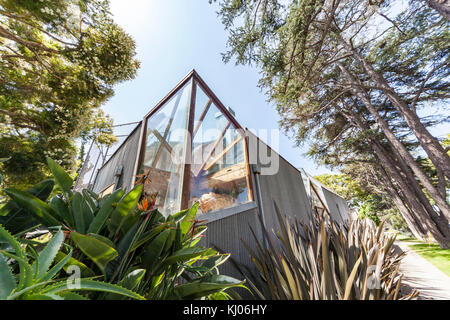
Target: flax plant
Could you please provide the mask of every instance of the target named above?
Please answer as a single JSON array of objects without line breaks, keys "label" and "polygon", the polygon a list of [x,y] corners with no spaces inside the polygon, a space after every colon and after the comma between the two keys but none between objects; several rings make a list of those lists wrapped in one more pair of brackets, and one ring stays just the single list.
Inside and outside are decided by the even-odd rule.
[{"label": "flax plant", "polygon": [[418,295],[416,291],[402,297],[400,291],[402,275],[398,272],[403,253],[396,253],[393,247],[395,236],[383,232],[383,224],[377,227],[374,222],[367,219],[354,221],[347,225],[339,225],[321,217],[308,224],[283,218],[275,204],[280,229],[272,234],[266,228],[262,227],[265,240],[260,241],[253,232],[257,244],[255,250],[244,242],[258,273],[256,277],[250,268],[237,266],[247,278],[257,297],[262,299],[301,300],[385,300],[412,299]]}]

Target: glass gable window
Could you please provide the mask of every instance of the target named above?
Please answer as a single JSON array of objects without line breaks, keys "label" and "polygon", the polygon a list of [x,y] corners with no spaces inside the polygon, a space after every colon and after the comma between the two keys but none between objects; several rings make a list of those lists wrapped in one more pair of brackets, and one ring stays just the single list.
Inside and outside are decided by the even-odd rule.
[{"label": "glass gable window", "polygon": [[156,205],[163,214],[167,215],[192,206],[195,202],[199,203],[199,214],[204,214],[247,202],[251,199],[249,188],[249,174],[244,134],[235,126],[236,122],[232,120],[223,112],[224,108],[216,105],[217,101],[206,93],[194,76],[171,95],[169,99],[148,116],[146,123],[141,160],[138,173],[139,177],[146,177],[144,184],[144,191],[148,194],[157,194],[157,200]]},{"label": "glass gable window", "polygon": [[182,184],[183,180],[186,149],[188,138],[187,131],[189,114],[191,87],[192,83],[190,82],[182,88],[168,101],[163,105],[152,115],[147,119],[146,124],[145,150],[143,160],[138,174],[146,174],[149,178],[144,187],[144,191],[149,194],[157,193],[156,204],[163,214],[176,212],[181,209]]},{"label": "glass gable window", "polygon": [[190,176],[190,191],[189,206],[198,200],[200,212],[205,213],[233,206],[248,201],[247,168],[244,153],[243,140],[244,138],[227,117],[217,107],[197,84],[196,93],[192,149],[192,162]]}]

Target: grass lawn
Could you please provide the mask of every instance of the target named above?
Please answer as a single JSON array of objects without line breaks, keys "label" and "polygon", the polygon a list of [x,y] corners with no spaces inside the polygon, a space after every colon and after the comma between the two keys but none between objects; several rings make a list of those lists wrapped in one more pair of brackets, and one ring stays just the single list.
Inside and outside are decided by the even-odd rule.
[{"label": "grass lawn", "polygon": [[408,237],[398,234],[397,239],[404,242],[408,242],[408,246],[439,269],[447,275],[450,276],[450,249],[441,249],[439,245],[435,244],[428,244],[424,242]]}]

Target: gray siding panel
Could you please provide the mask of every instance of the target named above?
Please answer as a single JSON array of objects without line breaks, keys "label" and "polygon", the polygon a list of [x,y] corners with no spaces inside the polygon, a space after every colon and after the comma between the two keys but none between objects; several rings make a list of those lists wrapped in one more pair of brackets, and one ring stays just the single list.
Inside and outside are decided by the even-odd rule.
[{"label": "gray siding panel", "polygon": [[339,223],[343,223],[342,212],[341,208],[339,207],[340,197],[326,189],[326,188],[322,187],[322,192],[324,196],[325,201],[329,210],[331,217],[334,221]]},{"label": "gray siding panel", "polygon": [[100,192],[109,186],[114,183],[114,173],[117,167],[122,166],[123,168],[122,175],[120,179],[122,188],[131,189],[129,184],[132,178],[137,154],[140,132],[140,126],[138,126],[124,143],[117,149],[115,153],[98,172],[93,189],[94,192]]},{"label": "gray siding panel", "polygon": [[[310,221],[311,211],[301,172],[280,156],[273,151],[272,152],[276,155],[279,163],[278,171],[270,175],[259,174],[262,203],[265,222],[268,230],[278,230],[278,222],[273,202],[275,201],[280,210],[280,213],[307,223]],[[271,148],[261,141],[259,139],[258,148],[263,150],[260,154]],[[264,165],[259,163],[260,167]]]},{"label": "gray siding panel", "polygon": [[[255,269],[252,263],[248,252],[241,240],[242,238],[254,251],[256,247],[256,243],[250,229],[250,225],[260,242],[262,235],[260,224],[258,217],[258,208],[248,210],[220,219],[207,223],[208,228],[205,234],[205,237],[201,240],[200,244],[207,247],[215,247],[220,250],[231,254],[231,258],[241,264],[245,265],[251,269]],[[240,279],[244,277],[240,274],[229,260],[218,268],[220,273]],[[201,215],[198,219],[207,219],[207,215]]]}]

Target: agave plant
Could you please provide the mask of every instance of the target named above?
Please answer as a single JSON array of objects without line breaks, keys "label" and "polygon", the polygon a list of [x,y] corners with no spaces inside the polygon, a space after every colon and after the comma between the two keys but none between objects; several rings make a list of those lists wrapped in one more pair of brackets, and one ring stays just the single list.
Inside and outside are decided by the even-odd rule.
[{"label": "agave plant", "polygon": [[377,227],[374,222],[367,219],[353,221],[348,227],[336,224],[323,218],[308,225],[297,221],[290,221],[287,217],[283,219],[275,203],[280,228],[275,237],[262,226],[266,241],[259,241],[253,232],[257,245],[255,252],[244,242],[259,275],[252,277],[249,268],[239,267],[242,273],[247,275],[250,284],[259,297],[263,299],[293,299],[308,300],[337,299],[342,300],[355,299],[359,300],[370,299],[411,299],[417,296],[417,291],[403,297],[399,295],[402,275],[399,274],[399,267],[403,254],[394,253],[393,245],[395,236],[384,233],[382,224]]},{"label": "agave plant", "polygon": [[[61,279],[55,280],[55,279],[69,262],[72,251],[57,263],[53,263],[64,241],[64,233],[60,230],[55,234],[45,247],[39,254],[30,247],[34,257],[30,259],[30,255],[13,236],[0,225],[0,240],[9,244],[11,250],[0,250],[0,299],[5,300],[13,300],[17,299],[24,300],[42,300],[85,299],[87,298],[77,293],[83,291],[99,291],[106,292],[120,296],[124,296],[135,299],[144,299],[141,295],[117,285],[102,282],[91,279],[78,278],[78,283],[73,286],[70,282]],[[19,267],[19,273],[15,278],[10,266],[15,262]]]}]

